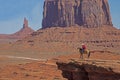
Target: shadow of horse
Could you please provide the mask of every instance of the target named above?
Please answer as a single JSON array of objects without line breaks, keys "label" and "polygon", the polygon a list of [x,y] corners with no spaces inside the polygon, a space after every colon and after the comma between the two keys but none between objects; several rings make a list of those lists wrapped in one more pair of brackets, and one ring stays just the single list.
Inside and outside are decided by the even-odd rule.
[{"label": "shadow of horse", "polygon": [[87,49],[85,50],[81,48],[76,48],[79,49],[80,57],[82,60],[84,56],[82,55],[87,54],[87,58],[89,58],[91,54],[91,52]]}]

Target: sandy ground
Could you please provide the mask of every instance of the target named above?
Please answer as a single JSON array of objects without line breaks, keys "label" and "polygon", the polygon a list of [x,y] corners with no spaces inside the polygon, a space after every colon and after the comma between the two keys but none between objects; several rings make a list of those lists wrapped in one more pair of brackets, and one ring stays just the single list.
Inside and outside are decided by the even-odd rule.
[{"label": "sandy ground", "polygon": [[[64,55],[56,57],[46,60],[45,61],[39,58],[22,57],[17,56],[3,55],[0,56],[0,65],[3,65],[1,66],[0,67],[0,80],[67,80],[62,77],[62,73],[61,71],[57,69],[56,61],[60,61],[65,60],[63,61],[70,59],[80,59],[79,57],[79,53],[72,53],[74,54]],[[91,55],[90,59],[95,60],[99,59],[100,60],[110,60],[108,61],[119,60],[120,62],[120,56],[119,54],[115,54],[104,52],[103,53],[99,52],[93,52],[95,53],[91,53]],[[84,55],[84,59],[87,59],[87,57],[88,56]]]},{"label": "sandy ground", "polygon": [[[71,53],[67,54],[63,53],[59,53],[43,52],[37,52],[31,51],[27,52],[23,50],[24,51],[17,51],[17,52],[10,50],[9,51],[7,47],[3,47],[5,46],[9,46],[9,44],[3,44],[5,43],[1,44],[0,45],[0,80],[66,80],[66,79],[62,77],[62,73],[61,71],[57,69],[56,61],[62,61],[62,60],[66,61],[70,59],[80,59],[80,57],[79,52]],[[107,60],[111,61],[116,60],[120,61],[120,54],[111,53],[105,52],[101,52],[97,51],[93,53],[91,53],[90,59],[95,60],[99,59],[100,60]],[[87,57],[88,56],[84,55],[84,59],[87,59]]]}]

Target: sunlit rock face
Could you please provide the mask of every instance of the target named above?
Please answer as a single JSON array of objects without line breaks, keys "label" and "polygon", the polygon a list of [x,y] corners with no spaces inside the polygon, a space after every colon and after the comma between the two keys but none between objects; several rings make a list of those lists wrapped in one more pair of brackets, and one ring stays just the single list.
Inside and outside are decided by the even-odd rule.
[{"label": "sunlit rock face", "polygon": [[42,24],[42,28],[55,27],[65,27],[74,26],[78,25],[76,26],[92,27],[99,27],[103,25],[112,25],[112,23],[110,13],[109,7],[108,0],[45,0],[44,5],[43,19]]},{"label": "sunlit rock face", "polygon": [[57,62],[58,68],[59,69],[63,72],[62,73],[63,77],[68,79],[69,80],[120,80],[120,70],[119,70],[120,68],[118,67],[120,64],[119,62],[115,61],[113,62],[115,63],[114,66],[112,64],[114,63],[110,61],[99,60],[101,61],[94,61],[96,60],[90,61],[91,60],[87,61],[81,60],[82,61],[78,61],[72,62],[74,61],[70,62]]}]

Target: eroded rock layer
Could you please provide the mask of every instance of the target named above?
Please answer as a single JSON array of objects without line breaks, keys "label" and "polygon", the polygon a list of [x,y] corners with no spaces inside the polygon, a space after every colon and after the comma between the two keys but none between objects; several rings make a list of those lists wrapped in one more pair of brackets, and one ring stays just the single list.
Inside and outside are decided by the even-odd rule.
[{"label": "eroded rock layer", "polygon": [[109,5],[107,0],[45,0],[44,5],[43,20],[42,25],[43,27],[41,28],[53,27],[60,26],[58,27],[63,27],[74,26],[79,25],[77,26],[93,27],[97,27],[105,25],[112,25],[111,17],[110,14]]},{"label": "eroded rock layer", "polygon": [[[63,77],[67,78],[69,80],[118,80],[120,79],[119,66],[118,68],[119,64],[120,66],[119,61],[115,61],[103,60],[90,60],[86,61],[88,60],[84,61],[86,60],[80,60],[82,61],[77,61],[73,62],[75,61],[65,62],[57,62],[58,68],[58,69],[62,70],[62,73]],[[113,65],[114,62],[114,67]]]}]

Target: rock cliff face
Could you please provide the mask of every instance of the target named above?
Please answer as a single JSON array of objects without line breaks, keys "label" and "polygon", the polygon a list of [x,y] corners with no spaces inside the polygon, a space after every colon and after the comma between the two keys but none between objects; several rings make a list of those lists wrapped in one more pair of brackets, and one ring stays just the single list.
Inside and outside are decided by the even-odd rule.
[{"label": "rock cliff face", "polygon": [[[57,61],[58,69],[62,70],[62,73],[63,77],[68,79],[69,80],[119,80],[120,78],[120,72],[116,72],[118,71],[119,71],[118,65],[119,67],[119,60],[118,62],[116,61],[110,62],[112,61],[105,60],[107,61],[101,60],[95,60],[91,61],[93,60],[86,61],[82,60],[84,61],[80,60],[82,61],[70,62],[58,62]],[[114,62],[114,66],[112,66],[113,64]],[[114,67],[118,66],[117,67],[117,68]]]},{"label": "rock cliff face", "polygon": [[110,14],[109,5],[107,0],[45,0],[44,5],[43,20],[42,25],[43,27],[41,28],[53,27],[57,27],[55,26],[61,27],[76,26],[76,25],[80,26],[91,27],[98,27],[104,25],[112,25],[111,17]]}]

